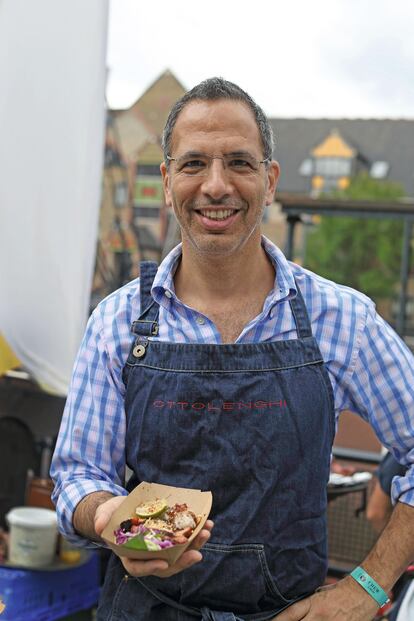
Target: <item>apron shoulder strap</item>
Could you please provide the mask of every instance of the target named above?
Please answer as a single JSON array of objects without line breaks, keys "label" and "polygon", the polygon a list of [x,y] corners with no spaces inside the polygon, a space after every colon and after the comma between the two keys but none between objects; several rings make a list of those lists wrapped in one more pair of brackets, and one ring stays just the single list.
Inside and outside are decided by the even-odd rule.
[{"label": "apron shoulder strap", "polygon": [[141,317],[152,302],[151,290],[152,286],[158,267],[157,263],[152,261],[141,261],[140,264],[140,295],[141,311]]},{"label": "apron shoulder strap", "polygon": [[312,330],[310,321],[302,293],[295,278],[295,282],[297,290],[297,295],[289,301],[294,318],[299,339],[300,338],[313,337]]},{"label": "apron shoulder strap", "polygon": [[140,264],[140,317],[132,323],[131,330],[133,334],[147,336],[154,336],[158,334],[158,320],[159,306],[152,297],[151,290],[158,267],[157,263],[152,261],[142,261]]}]

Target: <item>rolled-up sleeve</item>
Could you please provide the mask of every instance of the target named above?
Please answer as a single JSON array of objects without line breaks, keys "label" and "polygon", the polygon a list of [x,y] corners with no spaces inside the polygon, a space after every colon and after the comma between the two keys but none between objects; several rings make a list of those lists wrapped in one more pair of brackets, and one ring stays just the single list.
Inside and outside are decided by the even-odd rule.
[{"label": "rolled-up sleeve", "polygon": [[125,434],[124,389],[121,376],[122,370],[121,363],[113,364],[114,355],[110,354],[103,335],[102,310],[98,307],[91,316],[75,363],[72,379],[53,458],[50,472],[55,484],[52,499],[56,505],[59,529],[65,537],[78,545],[88,546],[92,544],[75,533],[73,526],[73,514],[78,503],[88,494],[99,491],[106,491],[116,495],[127,495],[124,488],[125,468]]},{"label": "rolled-up sleeve", "polygon": [[347,390],[349,400],[347,406],[357,412],[371,424],[382,444],[388,448],[398,462],[407,467],[405,475],[394,477],[391,491],[393,503],[398,501],[414,506],[414,356],[395,332],[375,311],[373,304],[368,309],[365,326],[361,334],[361,338]]}]

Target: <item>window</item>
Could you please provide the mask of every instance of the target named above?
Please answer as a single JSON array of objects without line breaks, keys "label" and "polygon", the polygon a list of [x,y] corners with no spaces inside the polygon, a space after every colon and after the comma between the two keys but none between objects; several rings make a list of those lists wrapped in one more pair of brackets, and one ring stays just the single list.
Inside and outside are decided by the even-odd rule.
[{"label": "window", "polygon": [[134,223],[136,227],[140,227],[140,218],[151,218],[155,219],[159,218],[160,212],[160,208],[158,207],[138,206],[134,206]]},{"label": "window", "polygon": [[114,187],[114,201],[115,207],[120,208],[126,206],[128,197],[128,188],[126,182],[117,182]]},{"label": "window", "polygon": [[370,171],[370,176],[375,179],[382,179],[386,177],[389,171],[390,166],[389,166],[388,162],[382,161],[377,161],[372,164]]},{"label": "window", "polygon": [[303,176],[311,176],[313,172],[313,163],[312,159],[308,158],[304,160],[303,161],[299,168],[299,173]]},{"label": "window", "polygon": [[158,164],[139,164],[138,160],[137,171],[138,175],[157,176],[161,176],[160,169],[160,165]]},{"label": "window", "polygon": [[351,159],[339,157],[323,157],[315,159],[315,174],[325,177],[335,177],[351,176]]},{"label": "window", "polygon": [[109,146],[105,147],[104,162],[105,167],[115,166],[119,166],[122,167],[123,165],[119,152],[115,149]]}]

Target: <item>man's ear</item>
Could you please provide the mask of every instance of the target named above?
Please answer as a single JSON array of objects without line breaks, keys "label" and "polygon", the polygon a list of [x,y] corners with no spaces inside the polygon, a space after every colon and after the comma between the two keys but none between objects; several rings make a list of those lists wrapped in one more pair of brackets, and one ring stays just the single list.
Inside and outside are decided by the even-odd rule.
[{"label": "man's ear", "polygon": [[276,189],[280,173],[280,167],[278,163],[273,159],[269,164],[267,170],[267,183],[266,198],[265,202],[266,206],[271,204],[274,200],[274,196]]},{"label": "man's ear", "polygon": [[172,205],[172,201],[170,189],[170,176],[166,165],[163,161],[160,166],[160,169],[162,177],[165,200],[165,202],[166,206],[171,207]]}]

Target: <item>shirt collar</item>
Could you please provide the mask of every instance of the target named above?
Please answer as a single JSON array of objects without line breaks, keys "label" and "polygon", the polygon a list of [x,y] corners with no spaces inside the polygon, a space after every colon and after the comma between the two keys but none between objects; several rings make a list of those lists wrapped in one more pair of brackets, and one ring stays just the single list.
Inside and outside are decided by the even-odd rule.
[{"label": "shirt collar", "polygon": [[152,296],[157,303],[163,306],[168,306],[171,300],[176,298],[176,296],[173,278],[182,254],[182,244],[180,243],[170,251],[166,257],[163,260],[158,268],[152,287],[151,292]]},{"label": "shirt collar", "polygon": [[[297,295],[297,289],[291,265],[284,255],[282,251],[266,237],[262,235],[262,246],[273,264],[275,268],[276,276],[273,290],[269,294],[266,301],[264,310],[285,299],[291,299]],[[176,296],[173,278],[182,254],[182,245],[181,243],[174,247],[161,263],[157,271],[153,284],[151,292],[154,299],[157,303],[167,307]]]},{"label": "shirt collar", "polygon": [[276,275],[273,292],[272,290],[269,295],[266,302],[271,305],[286,299],[291,299],[297,295],[297,288],[292,268],[282,251],[272,242],[264,236],[262,236],[262,246],[273,264],[275,269]]}]

